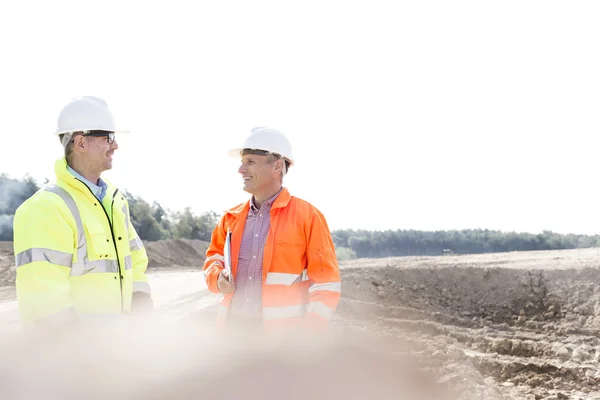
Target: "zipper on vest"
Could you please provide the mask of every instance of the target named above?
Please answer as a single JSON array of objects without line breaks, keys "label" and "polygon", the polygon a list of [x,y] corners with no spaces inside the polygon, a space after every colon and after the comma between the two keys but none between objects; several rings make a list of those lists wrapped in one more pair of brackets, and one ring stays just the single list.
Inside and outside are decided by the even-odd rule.
[{"label": "zipper on vest", "polygon": [[[110,229],[111,234],[113,241],[113,246],[115,250],[117,260],[118,268],[118,276],[120,287],[121,311],[122,314],[124,310],[122,280],[122,276],[121,266],[119,258],[118,251],[113,230],[113,226],[108,215],[108,214],[102,205],[102,202],[98,199],[96,197],[90,188],[82,181],[77,178],[75,178],[83,184],[98,201],[101,209],[102,209],[107,219]],[[118,191],[118,187],[114,193],[112,199],[111,208],[111,212],[114,217],[114,199]]]},{"label": "zipper on vest", "polygon": [[[118,278],[120,283],[121,301],[121,313],[124,314],[123,289],[122,285],[123,283],[123,273],[121,267],[117,246],[115,239],[114,230],[112,224],[108,215],[104,209],[104,207],[101,208],[105,211],[105,214],[109,220],[109,225],[111,229],[111,234],[113,242],[113,246],[116,254],[119,271],[119,276]],[[118,187],[113,194],[112,198],[111,207],[111,213],[114,219],[114,203],[115,197],[118,192]],[[124,239],[128,242],[128,237]],[[127,217],[125,222],[127,225]]]}]

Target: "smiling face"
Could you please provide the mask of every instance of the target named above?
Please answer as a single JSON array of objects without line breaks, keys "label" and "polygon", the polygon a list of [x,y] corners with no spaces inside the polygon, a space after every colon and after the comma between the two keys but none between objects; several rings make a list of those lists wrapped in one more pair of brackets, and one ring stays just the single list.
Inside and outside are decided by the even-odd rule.
[{"label": "smiling face", "polygon": [[73,138],[71,147],[67,149],[67,160],[74,158],[74,162],[81,167],[85,168],[85,171],[93,175],[99,175],[103,172],[112,168],[113,155],[116,149],[118,149],[118,144],[116,140],[109,144],[109,136],[92,136],[79,134],[75,134]]},{"label": "smiling face", "polygon": [[242,156],[240,168],[238,170],[243,180],[243,189],[247,192],[257,197],[261,198],[266,195],[276,192],[282,185],[281,173],[282,159],[274,159],[272,156],[252,154],[246,154]]},{"label": "smiling face", "polygon": [[112,168],[113,155],[116,149],[118,149],[118,145],[116,140],[110,145],[106,137],[93,137],[89,136],[85,138],[88,145],[86,155],[86,159],[91,167],[96,171],[103,172]]}]

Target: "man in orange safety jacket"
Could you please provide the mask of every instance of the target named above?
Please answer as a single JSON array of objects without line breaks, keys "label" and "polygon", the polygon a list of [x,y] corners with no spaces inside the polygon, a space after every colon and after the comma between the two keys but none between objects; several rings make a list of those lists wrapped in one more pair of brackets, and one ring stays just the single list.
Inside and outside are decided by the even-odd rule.
[{"label": "man in orange safety jacket", "polygon": [[291,195],[282,183],[283,177],[294,163],[291,146],[286,136],[276,130],[262,127],[253,129],[241,148],[232,149],[228,155],[241,158],[241,165],[238,170],[243,179],[244,190],[252,195],[247,201],[226,211],[213,231],[203,268],[204,275],[209,291],[224,295],[217,318],[218,328],[253,329],[259,332],[296,332],[300,329],[319,332],[325,332],[340,300],[341,290],[340,274],[333,242],[325,217],[319,210],[306,201]]}]

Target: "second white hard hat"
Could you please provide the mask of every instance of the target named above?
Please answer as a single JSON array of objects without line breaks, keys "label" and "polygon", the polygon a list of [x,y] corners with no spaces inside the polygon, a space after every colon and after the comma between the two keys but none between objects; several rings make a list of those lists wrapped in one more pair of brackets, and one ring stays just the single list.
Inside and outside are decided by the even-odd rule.
[{"label": "second white hard hat", "polygon": [[227,154],[232,157],[240,157],[244,149],[262,150],[271,153],[278,154],[289,161],[290,165],[294,165],[294,161],[292,153],[292,147],[287,137],[281,132],[274,129],[263,127],[256,127],[251,130],[250,135],[245,140],[242,146],[232,149]]}]

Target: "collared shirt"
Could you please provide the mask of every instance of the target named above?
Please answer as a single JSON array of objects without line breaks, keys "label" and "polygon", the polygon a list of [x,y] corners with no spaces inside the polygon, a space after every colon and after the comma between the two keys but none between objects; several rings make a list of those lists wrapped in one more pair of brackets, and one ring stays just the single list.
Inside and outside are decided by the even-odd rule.
[{"label": "collared shirt", "polygon": [[237,270],[235,280],[235,290],[229,312],[231,316],[246,319],[259,319],[262,314],[262,276],[263,250],[270,227],[270,212],[272,205],[280,193],[281,188],[277,193],[262,204],[259,210],[256,206],[253,196],[250,202],[250,207],[244,228],[239,254]]},{"label": "collared shirt", "polygon": [[100,177],[97,184],[95,184],[88,180],[68,165],[67,166],[68,171],[74,176],[85,183],[90,189],[95,196],[97,198],[102,201],[106,193],[107,185]]}]

